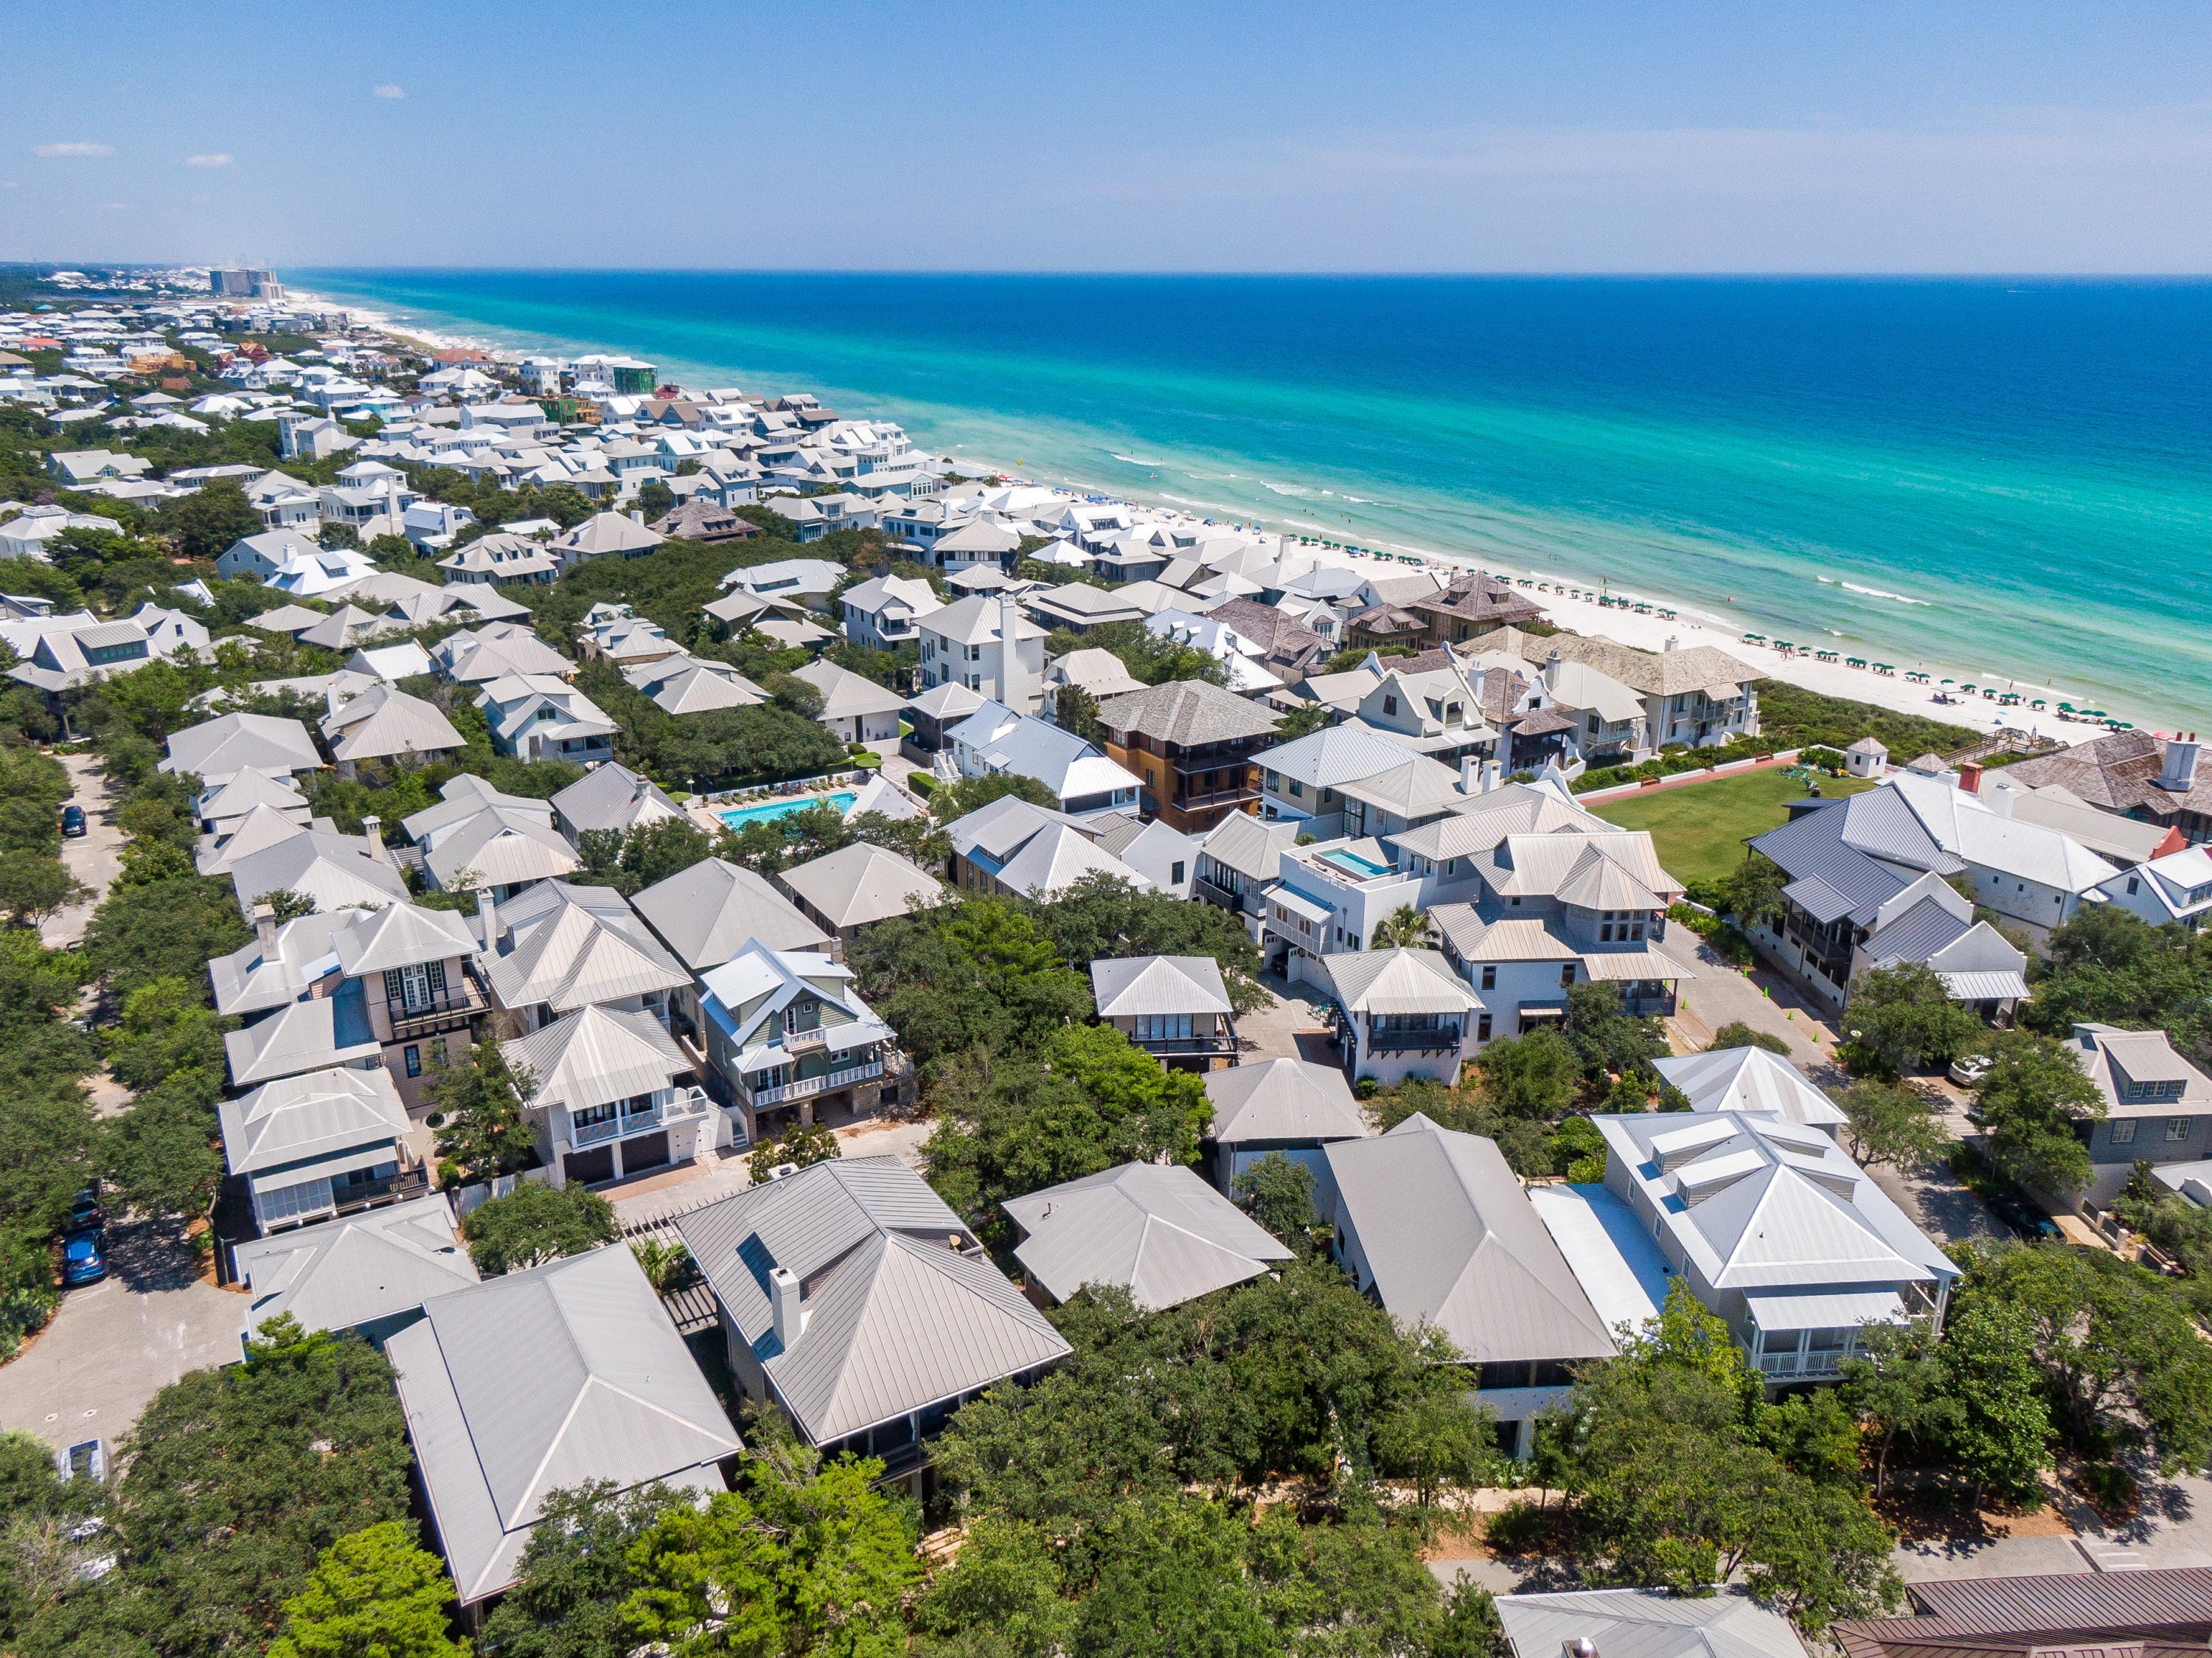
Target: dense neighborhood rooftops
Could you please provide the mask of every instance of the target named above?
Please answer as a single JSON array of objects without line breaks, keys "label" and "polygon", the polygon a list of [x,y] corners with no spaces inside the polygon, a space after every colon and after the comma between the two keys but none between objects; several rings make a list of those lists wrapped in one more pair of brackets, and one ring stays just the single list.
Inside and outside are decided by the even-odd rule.
[{"label": "dense neighborhood rooftops", "polygon": [[422,1321],[392,1337],[386,1347],[434,1521],[461,1602],[471,1605],[507,1587],[547,1496],[598,1480],[624,1490],[656,1481],[705,1493],[726,1489],[720,1465],[741,1449],[738,1437],[629,1248],[617,1245],[552,1262],[427,1301]]},{"label": "dense neighborhood rooftops", "polygon": [[1139,1307],[1158,1311],[1255,1277],[1294,1253],[1187,1167],[1133,1162],[1008,1200],[1003,1206],[1024,1235],[1014,1253],[1029,1274],[1059,1301],[1092,1284],[1126,1287]]},{"label": "dense neighborhood rooftops", "polygon": [[342,762],[439,753],[464,747],[465,741],[436,705],[387,685],[379,685],[342,704],[322,721],[322,732],[331,745],[334,758]]},{"label": "dense neighborhood rooftops", "polygon": [[[990,1263],[965,1225],[914,1172],[891,1155],[820,1162],[682,1216],[678,1228],[740,1339],[752,1349],[781,1401],[811,1442],[822,1445],[1058,1360],[1071,1350],[1048,1322]],[[774,1299],[780,1289],[790,1298],[780,1328]]]},{"label": "dense neighborhood rooftops", "polygon": [[635,825],[665,817],[682,817],[681,808],[654,783],[617,763],[610,762],[593,768],[582,778],[551,796],[550,803],[562,820],[572,826],[576,834],[596,829],[625,831]]},{"label": "dense neighborhood rooftops", "polygon": [[250,917],[252,905],[265,893],[291,891],[312,900],[318,910],[329,911],[351,905],[377,906],[408,901],[405,881],[388,861],[372,854],[363,838],[304,829],[264,849],[231,862],[229,870],[242,911]]}]

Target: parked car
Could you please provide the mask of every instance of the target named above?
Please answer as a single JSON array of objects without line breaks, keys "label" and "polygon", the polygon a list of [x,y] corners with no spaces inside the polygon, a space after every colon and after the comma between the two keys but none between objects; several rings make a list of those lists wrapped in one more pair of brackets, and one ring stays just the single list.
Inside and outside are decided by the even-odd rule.
[{"label": "parked car", "polygon": [[105,1216],[100,1203],[97,1184],[82,1188],[73,1201],[64,1228],[66,1234],[104,1228]]},{"label": "parked car", "polygon": [[100,1230],[93,1229],[70,1234],[63,1241],[63,1280],[65,1286],[73,1287],[94,1283],[104,1279],[106,1271],[104,1252],[104,1234]]},{"label": "parked car", "polygon": [[[57,1472],[63,1481],[82,1478],[99,1483],[106,1479],[107,1457],[103,1439],[95,1438],[74,1444],[56,1454]],[[71,1532],[72,1538],[82,1541],[97,1533],[98,1521],[90,1521]]]},{"label": "parked car", "polygon": [[1990,1206],[1996,1217],[2027,1240],[2063,1241],[2063,1234],[2049,1217],[2034,1210],[2024,1198],[2008,1192],[1993,1200]]},{"label": "parked car", "polygon": [[82,807],[72,804],[63,808],[61,821],[61,832],[64,837],[79,838],[85,836],[88,832],[86,815]]},{"label": "parked car", "polygon": [[1960,1088],[1971,1089],[1975,1087],[1990,1069],[1992,1062],[1987,1056],[1969,1054],[1955,1058],[1948,1070],[1948,1079]]}]

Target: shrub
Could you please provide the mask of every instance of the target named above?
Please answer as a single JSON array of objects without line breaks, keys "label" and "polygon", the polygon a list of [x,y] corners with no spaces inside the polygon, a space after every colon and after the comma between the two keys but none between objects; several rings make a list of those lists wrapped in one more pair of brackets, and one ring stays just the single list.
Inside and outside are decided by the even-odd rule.
[{"label": "shrub", "polygon": [[2080,1484],[2102,1514],[2117,1516],[2134,1510],[2138,1502],[2138,1485],[2135,1475],[2125,1466],[2108,1462],[2094,1462],[2084,1465],[2079,1472]]},{"label": "shrub", "polygon": [[1486,1517],[1482,1526],[1484,1544],[1497,1554],[1516,1555],[1540,1551],[1553,1533],[1559,1516],[1526,1499],[1517,1499],[1500,1510]]}]

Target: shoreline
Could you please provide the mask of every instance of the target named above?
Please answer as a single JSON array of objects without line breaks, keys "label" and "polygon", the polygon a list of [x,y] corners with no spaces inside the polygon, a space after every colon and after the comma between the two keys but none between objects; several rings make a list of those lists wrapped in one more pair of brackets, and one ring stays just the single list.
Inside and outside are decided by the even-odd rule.
[{"label": "shoreline", "polygon": [[[2013,727],[2075,745],[2107,734],[2106,727],[2061,721],[2054,712],[1999,708],[1978,697],[1947,705],[1933,701],[1937,686],[1910,684],[1901,675],[1910,669],[1978,686],[2001,684],[2024,695],[2103,705],[2123,700],[1936,660],[1899,661],[1897,677],[1816,661],[1809,653],[1783,656],[1771,647],[1743,643],[1745,626],[1652,587],[1613,587],[1457,550],[1375,539],[1364,545],[1417,558],[1424,567],[1544,582],[1553,589],[1536,597],[1563,628],[1656,653],[1672,637],[1681,646],[1711,645],[1763,672],[1761,675],[1815,692],[1983,731]],[[1147,498],[1113,485],[1071,478],[1047,479],[1024,463],[1006,464],[957,445],[959,466],[1037,487],[1102,496],[1164,521],[1240,525],[1251,533],[1334,539],[1343,533],[1292,512],[1270,516],[1165,496]],[[520,350],[484,337],[425,326],[384,310],[296,289],[295,296],[353,312],[369,332],[441,349],[477,349],[495,353]],[[1568,596],[1567,587],[1605,590],[1677,612],[1674,621]],[[1340,545],[1326,552],[1357,568],[1370,563],[1403,573],[1401,559],[1348,551]],[[1906,654],[1869,641],[1867,656]],[[2154,729],[2135,698],[2137,728]],[[2125,704],[2113,710],[2124,719],[2132,711]],[[1208,520],[1207,509],[1229,515]]]}]

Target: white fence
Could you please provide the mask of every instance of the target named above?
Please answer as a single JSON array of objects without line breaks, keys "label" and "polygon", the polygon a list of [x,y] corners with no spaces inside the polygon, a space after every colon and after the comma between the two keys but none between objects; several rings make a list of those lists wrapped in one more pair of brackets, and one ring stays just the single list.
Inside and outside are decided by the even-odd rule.
[{"label": "white fence", "polygon": [[557,1185],[557,1170],[550,1166],[543,1166],[513,1174],[498,1176],[489,1181],[461,1187],[451,1193],[458,1217],[463,1217],[492,1198],[511,1195],[526,1180]]}]

